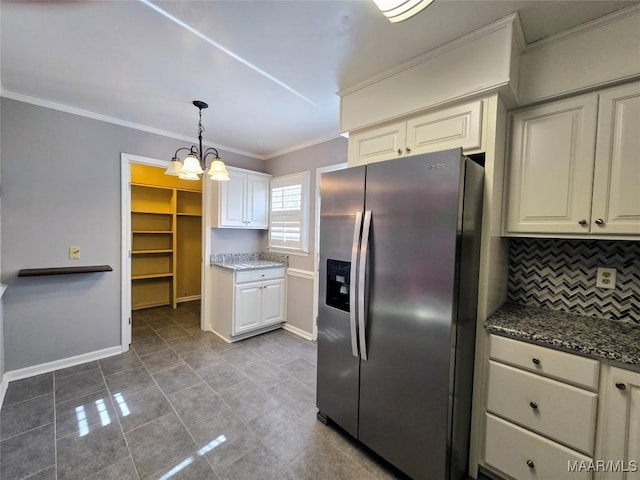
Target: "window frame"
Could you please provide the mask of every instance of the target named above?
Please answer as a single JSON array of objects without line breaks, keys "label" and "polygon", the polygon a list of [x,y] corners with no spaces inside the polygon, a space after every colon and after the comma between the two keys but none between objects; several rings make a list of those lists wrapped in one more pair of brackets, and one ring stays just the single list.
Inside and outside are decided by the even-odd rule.
[{"label": "window frame", "polygon": [[[310,198],[310,171],[304,171],[271,178],[269,189],[269,226],[267,244],[268,251],[286,254],[301,255],[305,256],[310,254],[309,244]],[[283,242],[272,243],[272,232],[274,221],[285,216],[289,217],[294,216],[298,218],[300,223],[300,236],[299,245],[295,245],[290,247],[285,245],[287,241]],[[290,210],[273,212],[273,189],[290,186],[293,185],[301,185],[301,202],[299,214],[293,216]]]}]

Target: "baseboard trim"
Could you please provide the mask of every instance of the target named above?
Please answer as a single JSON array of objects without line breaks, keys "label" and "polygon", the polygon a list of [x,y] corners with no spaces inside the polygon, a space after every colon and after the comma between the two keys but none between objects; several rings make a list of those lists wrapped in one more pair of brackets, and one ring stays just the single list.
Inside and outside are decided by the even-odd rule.
[{"label": "baseboard trim", "polygon": [[116,346],[54,361],[40,364],[20,369],[5,372],[3,382],[8,384],[8,382],[22,379],[42,374],[92,361],[101,359],[120,354],[123,352],[122,346]]},{"label": "baseboard trim", "polygon": [[283,327],[284,329],[285,330],[290,332],[307,340],[312,341],[313,341],[313,336],[312,334],[292,325],[285,323]]}]

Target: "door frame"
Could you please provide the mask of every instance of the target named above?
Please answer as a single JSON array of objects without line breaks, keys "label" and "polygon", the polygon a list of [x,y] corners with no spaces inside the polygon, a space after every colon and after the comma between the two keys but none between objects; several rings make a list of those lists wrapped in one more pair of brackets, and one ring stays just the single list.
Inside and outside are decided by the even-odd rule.
[{"label": "door frame", "polygon": [[348,163],[344,162],[323,167],[316,168],[315,187],[315,212],[314,235],[314,287],[313,310],[313,321],[312,338],[316,342],[318,333],[317,323],[319,306],[319,287],[320,283],[319,272],[319,262],[320,258],[319,254],[320,228],[321,193],[320,188],[322,174],[344,169],[348,168]]},{"label": "door frame", "polygon": [[131,173],[130,163],[133,163],[166,168],[170,162],[167,161],[125,153],[121,153],[121,230],[122,234],[121,243],[121,346],[122,352],[128,351],[131,341],[132,320],[131,319],[131,291],[132,287],[131,276]]}]

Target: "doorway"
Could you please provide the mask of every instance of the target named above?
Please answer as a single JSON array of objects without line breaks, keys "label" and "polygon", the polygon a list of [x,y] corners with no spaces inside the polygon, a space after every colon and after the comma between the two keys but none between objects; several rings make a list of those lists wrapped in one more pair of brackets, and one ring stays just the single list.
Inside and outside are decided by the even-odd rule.
[{"label": "doorway", "polygon": [[[163,174],[169,162],[127,154],[122,155],[122,350],[127,351],[132,340],[132,328],[139,326],[165,328],[176,326],[201,329],[203,225],[202,182],[187,181]],[[147,329],[137,329],[142,336]],[[167,330],[167,334],[180,334]]]}]

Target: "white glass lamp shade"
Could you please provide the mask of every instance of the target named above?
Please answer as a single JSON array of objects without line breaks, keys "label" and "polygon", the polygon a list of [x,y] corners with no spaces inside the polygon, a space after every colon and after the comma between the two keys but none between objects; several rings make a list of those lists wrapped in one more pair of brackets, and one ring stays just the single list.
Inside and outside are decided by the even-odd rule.
[{"label": "white glass lamp shade", "polygon": [[373,0],[379,9],[387,18],[392,23],[400,22],[413,16],[431,4],[435,0]]},{"label": "white glass lamp shade", "polygon": [[169,164],[168,168],[163,172],[167,175],[176,176],[180,175],[183,165],[178,158],[173,158]]},{"label": "white glass lamp shade", "polygon": [[228,172],[224,163],[221,160],[217,159],[212,162],[212,163],[209,169],[209,175],[212,180],[221,181],[228,181],[229,177]]},{"label": "white glass lamp shade", "polygon": [[193,173],[189,173],[181,172],[178,177],[180,179],[185,180],[196,181],[200,180],[200,178],[197,174]]},{"label": "white glass lamp shade", "polygon": [[198,158],[193,154],[188,154],[183,163],[183,167],[182,168],[181,173],[186,174],[192,174],[199,175],[204,172],[201,167]]}]

